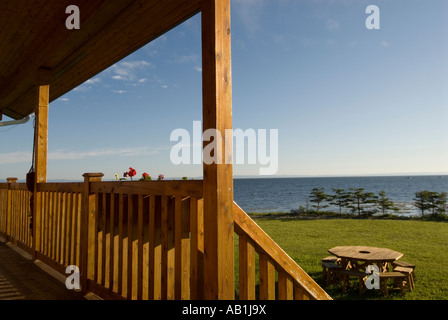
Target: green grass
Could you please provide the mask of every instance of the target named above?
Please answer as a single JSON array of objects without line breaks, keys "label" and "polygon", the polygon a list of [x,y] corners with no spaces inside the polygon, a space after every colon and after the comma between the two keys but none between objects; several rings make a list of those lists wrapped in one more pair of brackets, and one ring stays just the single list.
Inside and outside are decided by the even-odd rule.
[{"label": "green grass", "polygon": [[388,220],[324,219],[312,220],[258,218],[254,220],[319,284],[336,300],[341,299],[386,299],[377,290],[370,290],[360,297],[355,289],[344,295],[340,286],[336,285],[325,287],[321,280],[322,271],[321,258],[331,255],[326,251],[334,246],[353,245],[360,245],[391,248],[404,254],[401,260],[415,264],[416,283],[414,291],[407,292],[404,298],[398,293],[393,292],[388,299],[448,300],[448,223],[440,222]]}]

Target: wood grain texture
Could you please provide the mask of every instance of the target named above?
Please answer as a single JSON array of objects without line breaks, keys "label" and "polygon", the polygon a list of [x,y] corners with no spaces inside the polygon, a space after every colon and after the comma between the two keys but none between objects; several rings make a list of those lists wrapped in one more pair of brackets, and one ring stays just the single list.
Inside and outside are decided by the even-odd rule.
[{"label": "wood grain texture", "polygon": [[[233,216],[232,212],[233,200],[233,168],[231,162],[224,159],[232,159],[232,151],[225,148],[225,143],[218,138],[228,129],[232,129],[231,51],[230,20],[230,0],[202,0],[202,33],[203,101],[203,133],[210,129],[220,131],[213,142],[204,141],[204,150],[207,150],[210,143],[215,143],[214,156],[216,161],[209,163],[203,162],[204,192],[204,226],[205,236],[204,275],[204,299],[234,299],[234,277]],[[204,153],[204,158],[210,156]]]}]

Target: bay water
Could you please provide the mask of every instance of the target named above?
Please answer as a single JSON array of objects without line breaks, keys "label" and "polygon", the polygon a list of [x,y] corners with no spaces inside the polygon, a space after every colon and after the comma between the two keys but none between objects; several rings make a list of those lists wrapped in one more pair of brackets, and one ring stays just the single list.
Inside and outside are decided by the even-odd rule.
[{"label": "bay water", "polygon": [[[234,178],[234,199],[242,209],[248,212],[288,212],[301,206],[311,209],[310,194],[313,188],[325,188],[326,194],[334,194],[333,188],[343,189],[347,190],[351,188],[364,188],[366,192],[372,192],[377,195],[383,189],[386,193],[386,197],[393,201],[401,210],[396,214],[409,215],[419,215],[420,213],[412,203],[416,192],[426,190],[437,192],[448,192],[448,176],[444,175],[426,176],[376,176],[354,177],[299,177],[277,178]],[[326,209],[339,210],[331,207]]]}]

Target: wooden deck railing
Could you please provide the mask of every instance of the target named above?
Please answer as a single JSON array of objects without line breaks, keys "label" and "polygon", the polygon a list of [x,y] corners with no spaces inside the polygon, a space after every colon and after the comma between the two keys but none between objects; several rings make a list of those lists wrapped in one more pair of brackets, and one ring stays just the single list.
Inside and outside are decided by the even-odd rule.
[{"label": "wooden deck railing", "polygon": [[88,243],[89,259],[88,288],[100,295],[112,292],[128,299],[201,299],[201,293],[199,289],[203,248],[202,211],[202,181],[160,181],[156,182],[92,182],[89,191],[94,195],[94,199],[97,215],[89,220],[89,239],[94,239]]},{"label": "wooden deck railing", "polygon": [[66,267],[72,265],[80,266],[81,260],[81,215],[83,183],[40,183],[37,188],[37,192],[34,197],[37,197],[37,205],[34,211],[33,221],[36,225],[34,229],[35,235],[35,243],[34,254],[37,259],[41,260],[64,275]]},{"label": "wooden deck railing", "polygon": [[18,184],[16,178],[9,178],[7,183],[0,183],[0,212],[4,214],[0,214],[0,235],[22,249],[30,252],[32,244],[32,237],[29,231],[30,219],[30,193],[27,189],[25,184]]},{"label": "wooden deck railing", "polygon": [[[204,243],[203,180],[138,182],[123,181],[103,182],[100,174],[86,174],[84,183],[39,183],[34,198],[34,235],[29,227],[30,201],[31,194],[24,183],[17,183],[13,180],[0,184],[0,235],[28,252],[65,276],[66,267],[74,264],[81,269],[81,283],[83,290],[93,292],[107,299],[202,299],[204,283],[203,271]],[[239,240],[238,259],[239,299],[327,299],[331,298],[254,222],[236,203],[234,207],[235,231]],[[257,260],[259,271],[259,289],[257,294],[255,274]]]},{"label": "wooden deck railing", "polygon": [[[282,300],[327,300],[331,298],[316,282],[265,233],[235,202],[234,209],[235,231],[239,238],[239,298],[242,300],[252,300],[257,298],[263,300],[273,300],[277,299]],[[258,254],[259,270],[259,285],[258,296],[256,290],[256,254]],[[276,272],[278,277],[277,290],[276,287]]]}]

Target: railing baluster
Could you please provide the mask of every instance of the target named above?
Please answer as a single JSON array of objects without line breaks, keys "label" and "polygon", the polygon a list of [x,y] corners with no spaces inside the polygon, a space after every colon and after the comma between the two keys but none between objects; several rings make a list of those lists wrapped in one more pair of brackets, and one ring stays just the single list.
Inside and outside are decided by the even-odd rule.
[{"label": "railing baluster", "polygon": [[138,194],[138,219],[137,242],[138,247],[137,252],[137,299],[141,301],[143,294],[143,241],[144,231],[143,226],[144,228],[143,221],[143,196]]},{"label": "railing baluster", "polygon": [[174,299],[179,300],[181,299],[182,285],[182,201],[181,197],[175,197],[175,203],[174,234],[175,259],[174,265],[175,267],[175,286]]},{"label": "railing baluster", "polygon": [[55,261],[61,263],[61,256],[63,241],[62,233],[63,229],[63,219],[64,215],[63,206],[63,197],[64,193],[59,193],[58,191],[58,207],[57,214],[58,218],[57,231],[57,249],[55,259]]},{"label": "railing baluster", "polygon": [[181,200],[182,215],[181,220],[182,220],[180,234],[181,238],[180,245],[181,254],[180,252],[181,267],[180,265],[181,281],[181,290],[180,299],[185,300],[190,299],[190,284],[189,280],[190,272],[190,251],[191,253],[190,244],[190,197],[185,199]]},{"label": "railing baluster", "polygon": [[106,256],[107,248],[106,229],[107,223],[106,225],[107,219],[107,195],[106,193],[102,193],[101,199],[102,197],[101,224],[101,261],[100,259],[101,265],[101,284],[104,288],[106,281]]},{"label": "railing baluster", "polygon": [[148,253],[148,299],[151,300],[155,299],[155,267],[155,225],[155,201],[156,197],[152,194],[149,198],[149,211],[148,232],[149,236]]},{"label": "railing baluster", "polygon": [[153,276],[154,284],[154,300],[162,300],[162,290],[163,285],[162,276],[162,264],[163,266],[162,257],[163,257],[162,248],[162,197],[158,196],[157,195],[155,205],[155,219],[154,242],[154,278]]},{"label": "railing baluster", "polygon": [[49,192],[49,207],[48,216],[47,235],[48,238],[47,243],[47,253],[46,253],[48,257],[51,257],[52,243],[52,233],[53,213],[54,208],[53,197],[53,192]]},{"label": "railing baluster", "polygon": [[290,278],[285,272],[281,271],[278,274],[278,296],[279,300],[292,300],[293,296],[293,284]]},{"label": "railing baluster", "polygon": [[116,258],[115,251],[115,214],[116,200],[116,196],[113,192],[110,195],[110,218],[109,222],[110,222],[109,228],[110,226],[109,237],[110,241],[109,250],[109,289],[113,290],[114,292],[115,276],[115,256]]},{"label": "railing baluster", "polygon": [[118,238],[118,293],[119,295],[123,295],[123,240],[124,236],[123,238],[124,229],[123,225],[124,213],[124,198],[123,194],[119,194],[119,220],[118,233],[119,231]]},{"label": "railing baluster", "polygon": [[132,299],[132,280],[133,270],[132,266],[133,248],[133,195],[128,193],[128,205],[127,238],[127,299]]},{"label": "railing baluster", "polygon": [[259,254],[259,291],[260,291],[259,295],[261,300],[275,300],[275,270],[274,266],[270,260],[269,257],[264,254]]},{"label": "railing baluster", "polygon": [[98,262],[99,256],[99,244],[98,229],[99,217],[101,210],[102,204],[100,200],[100,194],[96,192],[95,197],[95,208],[93,226],[92,230],[93,229],[92,233],[93,237],[93,252],[91,250],[89,254],[93,253],[93,277],[93,281],[97,283],[98,282],[99,264],[99,260]]},{"label": "railing baluster", "polygon": [[81,265],[81,254],[82,247],[81,243],[82,243],[81,237],[82,231],[82,222],[81,224],[82,216],[82,194],[78,194],[75,196],[74,215],[74,232],[73,230],[74,241],[73,252],[74,256],[75,264],[79,266]]},{"label": "railing baluster", "polygon": [[239,238],[239,300],[255,300],[255,250],[249,238],[245,235],[241,235]]},{"label": "railing baluster", "polygon": [[161,234],[162,246],[161,269],[161,299],[166,300],[168,296],[167,288],[168,278],[167,272],[168,266],[168,196],[162,196],[161,201]]},{"label": "railing baluster", "polygon": [[168,213],[167,244],[167,300],[175,300],[175,251],[176,253],[175,246],[175,197],[168,197]]},{"label": "railing baluster", "polygon": [[204,225],[203,214],[203,200],[195,197],[190,197],[190,230],[191,238],[190,242],[191,250],[190,285],[190,299],[202,299],[203,295],[204,277],[203,269],[204,241],[204,236],[203,229]]},{"label": "railing baluster", "polygon": [[53,214],[52,235],[52,247],[51,256],[52,260],[57,260],[56,253],[57,253],[58,241],[58,237],[57,239],[58,233],[58,228],[59,208],[59,194],[58,192],[54,192],[54,201]]}]

